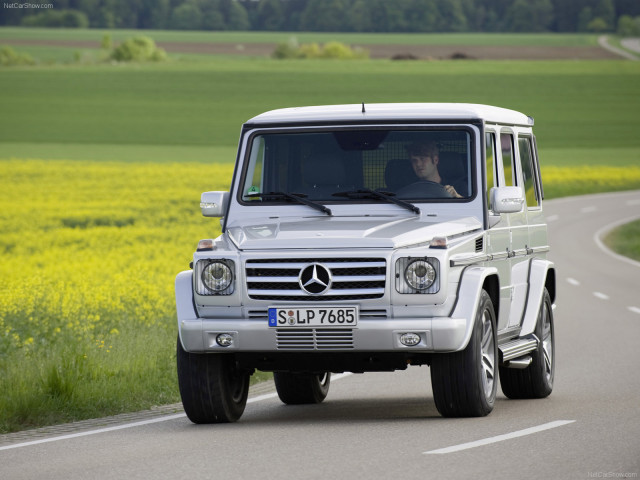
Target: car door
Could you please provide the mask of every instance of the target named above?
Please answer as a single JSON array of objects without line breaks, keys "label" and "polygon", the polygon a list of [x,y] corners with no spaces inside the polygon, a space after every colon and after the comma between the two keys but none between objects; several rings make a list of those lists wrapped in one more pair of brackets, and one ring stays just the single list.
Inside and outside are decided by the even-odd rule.
[{"label": "car door", "polygon": [[[486,185],[489,226],[486,235],[486,252],[493,259],[486,264],[497,268],[500,282],[500,305],[497,322],[498,331],[505,329],[508,324],[511,305],[511,260],[509,256],[511,245],[510,214],[496,214],[491,203],[491,188],[506,185],[504,172],[503,159],[500,146],[500,132],[498,127],[485,129],[485,143]],[[507,169],[509,177],[511,179],[511,160],[507,158],[509,165]]]}]

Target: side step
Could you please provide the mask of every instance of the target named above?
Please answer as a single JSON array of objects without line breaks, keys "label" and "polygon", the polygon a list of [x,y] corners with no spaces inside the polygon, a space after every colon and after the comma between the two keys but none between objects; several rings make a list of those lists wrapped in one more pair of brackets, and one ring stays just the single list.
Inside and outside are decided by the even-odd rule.
[{"label": "side step", "polygon": [[531,363],[532,359],[526,355],[538,348],[539,341],[536,336],[532,334],[526,337],[516,339],[499,346],[499,348],[501,355],[501,363],[506,366],[514,368],[526,368]]}]

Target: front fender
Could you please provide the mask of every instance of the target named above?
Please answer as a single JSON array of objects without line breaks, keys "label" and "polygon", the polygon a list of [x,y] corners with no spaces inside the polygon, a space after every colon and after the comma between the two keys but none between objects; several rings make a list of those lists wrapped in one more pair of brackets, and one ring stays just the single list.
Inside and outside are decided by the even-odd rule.
[{"label": "front fender", "polygon": [[[434,324],[433,333],[434,346],[437,350],[439,345],[448,345],[452,347],[454,351],[459,351],[466,348],[471,336],[479,302],[480,296],[485,280],[490,276],[499,274],[495,267],[468,267],[463,273],[460,281],[456,303],[450,317],[453,319],[464,319],[466,325],[464,329],[455,329],[456,338],[438,338],[446,332],[450,332],[453,330],[439,329]],[[439,319],[438,322],[446,322],[448,319]]]},{"label": "front fender", "polygon": [[522,337],[533,333],[535,329],[539,311],[542,304],[543,295],[546,284],[547,277],[551,271],[555,271],[553,262],[541,259],[534,259],[531,263],[529,278],[529,293],[527,300],[521,331],[519,335]]},{"label": "front fender", "polygon": [[[198,316],[194,306],[192,280],[192,271],[183,271],[176,276],[175,285],[176,306],[179,337],[184,350],[185,344],[192,345],[200,345],[199,351],[204,351],[204,342],[202,334],[202,321]],[[182,337],[187,334],[189,337],[188,342]]]}]

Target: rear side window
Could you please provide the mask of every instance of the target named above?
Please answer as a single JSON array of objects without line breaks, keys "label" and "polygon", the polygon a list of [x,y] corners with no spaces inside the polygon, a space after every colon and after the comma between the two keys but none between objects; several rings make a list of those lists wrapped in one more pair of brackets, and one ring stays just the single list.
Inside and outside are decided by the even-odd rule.
[{"label": "rear side window", "polygon": [[536,207],[540,205],[539,200],[540,196],[537,190],[537,182],[535,181],[534,170],[533,150],[530,137],[518,137],[518,144],[520,157],[526,200],[528,207]]},{"label": "rear side window", "polygon": [[486,172],[487,195],[488,205],[490,205],[490,192],[493,187],[497,186],[495,175],[495,133],[491,132],[487,132],[485,136],[485,150]]},{"label": "rear side window", "polygon": [[513,154],[514,150],[513,143],[513,135],[503,133],[501,136],[501,143],[502,159],[505,181],[505,186],[512,186],[516,185],[515,178],[515,171],[513,167]]}]

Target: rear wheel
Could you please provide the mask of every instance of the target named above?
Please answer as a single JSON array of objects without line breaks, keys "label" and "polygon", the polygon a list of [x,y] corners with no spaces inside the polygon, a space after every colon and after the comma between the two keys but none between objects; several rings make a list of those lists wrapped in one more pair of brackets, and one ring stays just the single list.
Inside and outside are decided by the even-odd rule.
[{"label": "rear wheel", "polygon": [[555,372],[555,340],[553,314],[550,296],[545,288],[543,298],[534,333],[539,340],[538,348],[532,354],[532,362],[526,369],[519,369],[504,367],[499,367],[500,380],[503,393],[509,398],[513,399],[536,398],[546,398],[552,391]]},{"label": "rear wheel", "polygon": [[496,321],[493,304],[487,292],[483,290],[481,295],[471,336],[468,345],[463,351],[451,353],[439,354],[433,356],[431,367],[431,383],[436,407],[441,414],[446,417],[479,417],[488,415],[492,410],[495,402],[497,387],[497,383],[495,366],[498,357],[496,333]]},{"label": "rear wheel", "polygon": [[227,354],[197,354],[185,352],[178,337],[177,346],[177,367],[179,388],[185,412],[191,421],[198,424],[205,423],[228,423],[237,421],[243,413],[246,405],[248,395],[250,375],[249,371],[237,369],[233,355]]},{"label": "rear wheel", "polygon": [[326,397],[328,393],[330,385],[331,373],[325,372],[322,374],[299,374],[284,372],[274,372],[274,381],[279,398],[284,403],[289,405],[312,404],[317,404],[322,402]]}]

